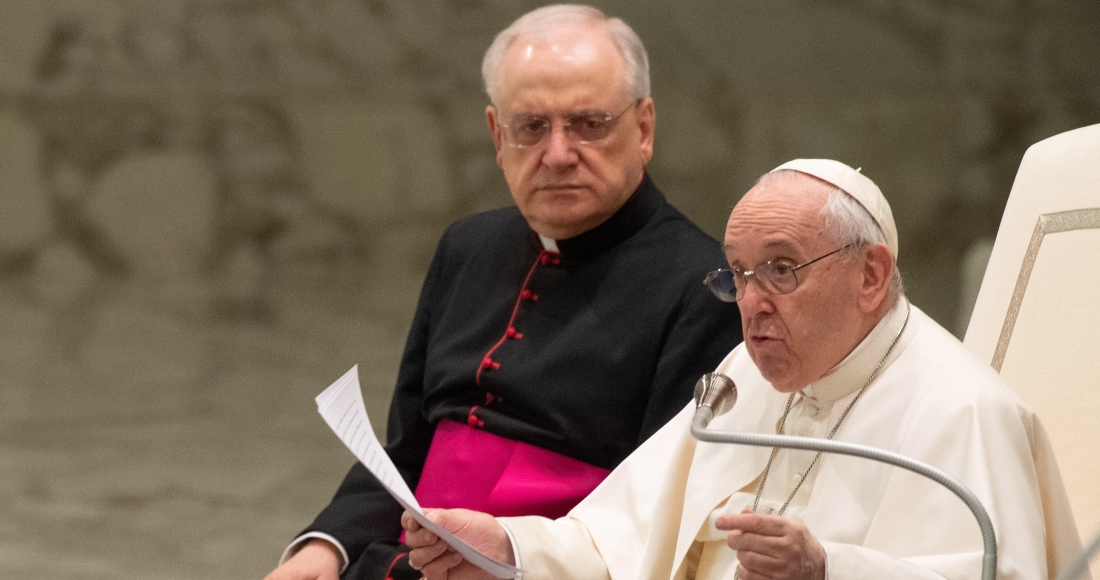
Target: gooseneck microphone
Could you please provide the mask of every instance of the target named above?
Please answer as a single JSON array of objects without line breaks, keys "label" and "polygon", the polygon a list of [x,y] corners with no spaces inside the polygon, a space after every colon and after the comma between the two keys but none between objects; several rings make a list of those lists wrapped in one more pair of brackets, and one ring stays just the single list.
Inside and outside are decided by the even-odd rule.
[{"label": "gooseneck microphone", "polygon": [[690,433],[699,441],[816,451],[854,456],[881,462],[903,468],[933,480],[949,489],[963,501],[976,518],[982,534],[984,551],[981,580],[995,580],[997,553],[995,534],[990,518],[981,503],[971,491],[946,473],[930,465],[893,452],[866,445],[807,437],[724,431],[707,431],[706,427],[713,418],[730,410],[736,401],[737,391],[732,379],[719,373],[708,373],[699,379],[695,388],[695,400],[697,407]]},{"label": "gooseneck microphone", "polygon": [[697,406],[696,421],[701,417],[705,417],[703,424],[704,429],[714,416],[721,415],[733,408],[737,398],[737,387],[730,378],[723,374],[715,372],[704,374],[697,382],[694,389],[694,399]]}]

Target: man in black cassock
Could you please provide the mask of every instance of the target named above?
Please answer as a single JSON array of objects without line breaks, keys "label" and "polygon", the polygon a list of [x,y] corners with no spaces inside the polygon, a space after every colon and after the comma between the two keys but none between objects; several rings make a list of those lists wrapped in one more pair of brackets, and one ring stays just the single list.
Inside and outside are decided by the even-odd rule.
[{"label": "man in black cassock", "polygon": [[[548,6],[526,14],[498,35],[485,57],[483,74],[490,101],[486,114],[498,159],[517,206],[474,215],[454,223],[443,235],[427,275],[404,353],[389,416],[386,450],[425,507],[469,507],[498,515],[562,515],[690,399],[697,377],[713,369],[742,338],[737,306],[717,301],[701,282],[707,272],[725,265],[720,247],[668,203],[644,170],[652,154],[655,116],[644,46],[627,24],[584,6]],[[268,580],[420,578],[407,564],[406,549],[400,542],[402,509],[357,462],[329,505],[291,545]]]}]

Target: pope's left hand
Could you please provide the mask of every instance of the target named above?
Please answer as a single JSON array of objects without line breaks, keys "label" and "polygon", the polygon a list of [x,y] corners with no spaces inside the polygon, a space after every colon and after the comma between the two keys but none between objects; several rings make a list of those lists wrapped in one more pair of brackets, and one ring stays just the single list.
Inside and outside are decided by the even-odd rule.
[{"label": "pope's left hand", "polygon": [[788,580],[824,580],[826,559],[824,548],[800,521],[782,517],[756,513],[746,510],[741,513],[722,516],[715,523],[719,530],[728,531],[727,545],[738,552],[739,565],[737,572],[741,580],[760,580],[765,579]]}]

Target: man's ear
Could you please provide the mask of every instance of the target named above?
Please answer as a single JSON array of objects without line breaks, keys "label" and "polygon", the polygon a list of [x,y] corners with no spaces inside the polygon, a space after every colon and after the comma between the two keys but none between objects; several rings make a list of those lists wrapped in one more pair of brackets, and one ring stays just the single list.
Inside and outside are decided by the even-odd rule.
[{"label": "man's ear", "polygon": [[880,244],[876,244],[865,247],[861,271],[861,284],[858,299],[859,308],[864,312],[871,312],[877,309],[887,297],[894,269],[896,266],[894,258],[887,246]]},{"label": "man's ear", "polygon": [[655,108],[652,98],[647,97],[640,102],[636,109],[637,120],[640,132],[640,152],[643,160],[643,164],[647,164],[651,160],[653,153],[653,147],[655,128]]},{"label": "man's ear", "polygon": [[499,124],[498,112],[493,105],[486,106],[486,117],[489,129],[491,133],[494,145],[497,152],[498,162],[502,146],[502,129]]}]

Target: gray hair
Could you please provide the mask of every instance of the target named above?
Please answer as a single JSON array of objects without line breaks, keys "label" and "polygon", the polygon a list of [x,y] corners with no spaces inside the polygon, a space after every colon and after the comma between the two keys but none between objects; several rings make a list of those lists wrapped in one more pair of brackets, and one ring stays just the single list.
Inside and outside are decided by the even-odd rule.
[{"label": "gray hair", "polygon": [[[831,189],[826,202],[819,214],[824,218],[826,229],[840,246],[850,246],[854,249],[860,246],[875,244],[887,245],[885,234],[868,210],[854,198],[842,190],[830,184]],[[891,277],[888,297],[893,301],[904,296],[904,286],[900,272],[896,266],[896,257]],[[758,183],[771,182],[789,179],[801,173],[794,170],[780,170],[768,173],[761,177]],[[841,253],[849,257],[853,254],[849,251]]]},{"label": "gray hair", "polygon": [[482,64],[482,75],[486,91],[492,103],[497,104],[497,72],[507,50],[514,40],[520,36],[545,37],[562,30],[572,28],[576,29],[599,24],[605,25],[608,35],[625,63],[625,80],[635,100],[650,97],[649,61],[644,45],[633,29],[619,18],[609,17],[599,10],[590,6],[567,4],[557,4],[543,7],[524,14],[497,35],[485,55]]}]

